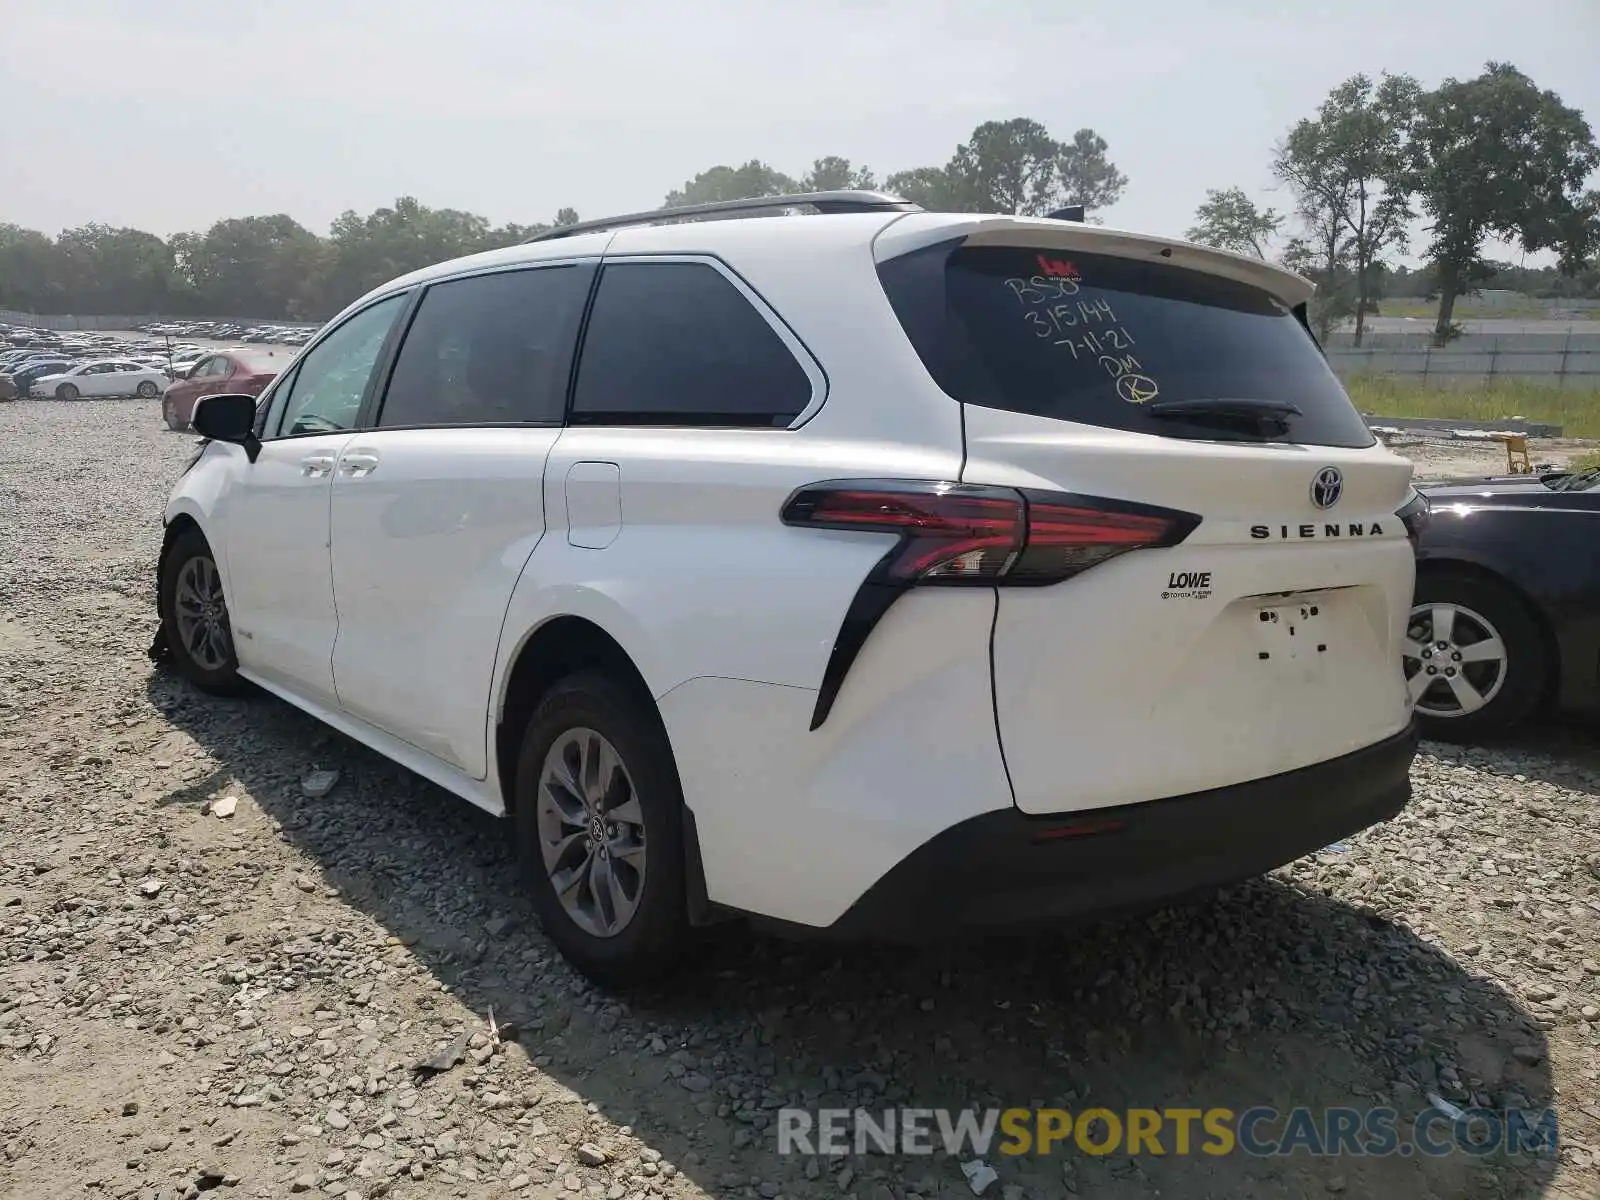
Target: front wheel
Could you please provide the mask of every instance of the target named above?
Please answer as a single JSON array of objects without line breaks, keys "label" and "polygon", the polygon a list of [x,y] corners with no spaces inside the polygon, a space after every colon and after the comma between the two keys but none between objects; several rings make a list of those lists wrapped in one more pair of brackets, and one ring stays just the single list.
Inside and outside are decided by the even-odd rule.
[{"label": "front wheel", "polygon": [[136,393],[140,398],[149,399],[157,396],[160,390],[154,382],[149,380],[140,381],[136,389]]},{"label": "front wheel", "polygon": [[1538,622],[1521,598],[1509,586],[1477,576],[1437,571],[1419,574],[1403,654],[1403,666],[1423,737],[1461,742],[1507,734],[1531,714],[1543,698],[1549,677],[1549,656]]},{"label": "front wheel", "polygon": [[545,695],[529,722],[518,760],[513,815],[518,849],[544,929],[560,951],[581,972],[603,986],[630,986],[661,976],[676,963],[688,936],[684,863],[681,789],[667,737],[657,714],[630,691],[602,674],[582,671],[558,683]]},{"label": "front wheel", "polygon": [[169,430],[181,432],[184,427],[182,422],[177,419],[173,401],[168,398],[163,400],[162,409],[163,420]]},{"label": "front wheel", "polygon": [[198,528],[190,528],[177,537],[167,551],[160,566],[158,599],[163,633],[177,672],[204,691],[220,695],[236,694],[243,687],[233,646],[230,622],[220,574],[210,546]]},{"label": "front wheel", "polygon": [[67,401],[75,401],[79,399],[81,394],[79,390],[76,386],[69,383],[63,383],[57,387],[55,394],[58,400]]}]

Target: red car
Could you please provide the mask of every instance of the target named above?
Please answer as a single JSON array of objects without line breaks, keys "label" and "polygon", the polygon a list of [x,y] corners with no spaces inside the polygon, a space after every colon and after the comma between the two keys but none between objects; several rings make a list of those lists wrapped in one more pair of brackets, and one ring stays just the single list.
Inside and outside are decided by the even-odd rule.
[{"label": "red car", "polygon": [[163,395],[162,418],[170,429],[181,432],[189,427],[196,402],[202,396],[219,393],[244,393],[257,396],[290,360],[289,351],[239,347],[202,356],[189,371],[169,385]]}]

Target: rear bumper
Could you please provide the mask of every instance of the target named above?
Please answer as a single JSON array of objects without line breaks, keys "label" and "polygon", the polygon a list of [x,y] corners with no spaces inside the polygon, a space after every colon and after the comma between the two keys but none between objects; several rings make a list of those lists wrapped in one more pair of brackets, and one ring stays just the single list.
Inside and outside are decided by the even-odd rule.
[{"label": "rear bumper", "polygon": [[[1239,785],[1134,805],[1042,817],[1025,816],[1014,808],[988,812],[950,827],[918,848],[883,876],[825,934],[923,943],[958,932],[992,932],[1059,923],[1075,917],[1144,907],[1259,875],[1395,815],[1411,797],[1409,770],[1418,745],[1414,726],[1394,737],[1332,761]],[[1078,836],[1052,837],[1049,833],[1076,825],[1092,828],[1114,826]]]}]

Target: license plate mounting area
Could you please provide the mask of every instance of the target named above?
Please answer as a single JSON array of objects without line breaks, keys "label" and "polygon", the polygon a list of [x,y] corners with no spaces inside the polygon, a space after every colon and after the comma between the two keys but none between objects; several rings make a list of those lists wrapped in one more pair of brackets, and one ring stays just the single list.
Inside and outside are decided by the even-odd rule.
[{"label": "license plate mounting area", "polygon": [[1330,653],[1326,616],[1324,612],[1325,601],[1307,599],[1298,601],[1259,605],[1253,622],[1257,635],[1257,659],[1264,663],[1311,665]]}]

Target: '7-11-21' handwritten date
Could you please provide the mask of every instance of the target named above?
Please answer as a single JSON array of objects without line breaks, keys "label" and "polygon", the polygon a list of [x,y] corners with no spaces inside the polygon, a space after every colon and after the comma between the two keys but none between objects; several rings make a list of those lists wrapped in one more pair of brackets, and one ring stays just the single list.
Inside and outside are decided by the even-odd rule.
[{"label": "'7-11-21' handwritten date", "polygon": [[1040,256],[1043,275],[1009,278],[1004,282],[1018,301],[1024,318],[1037,338],[1046,339],[1070,353],[1074,360],[1096,361],[1114,381],[1125,382],[1124,376],[1136,377],[1138,387],[1118,388],[1118,394],[1130,402],[1141,403],[1154,399],[1159,390],[1133,352],[1137,344],[1135,338],[1119,320],[1109,300],[1082,295],[1081,279],[1072,263]]}]

